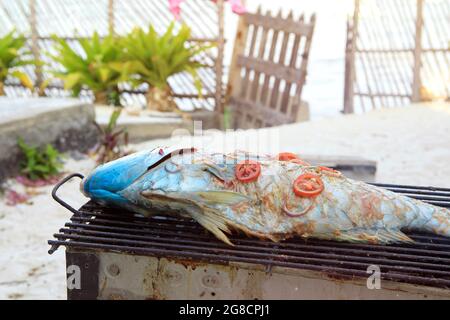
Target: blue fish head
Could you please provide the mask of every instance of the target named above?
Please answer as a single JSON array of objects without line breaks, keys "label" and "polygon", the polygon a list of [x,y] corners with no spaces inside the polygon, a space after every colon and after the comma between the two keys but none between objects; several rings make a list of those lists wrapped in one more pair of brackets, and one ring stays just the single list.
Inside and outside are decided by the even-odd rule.
[{"label": "blue fish head", "polygon": [[118,193],[130,185],[147,171],[151,166],[160,161],[171,151],[166,148],[156,148],[150,151],[137,152],[99,166],[86,177],[82,181],[80,187],[83,194],[88,197],[101,203],[123,204],[127,202],[126,198],[121,197]]}]

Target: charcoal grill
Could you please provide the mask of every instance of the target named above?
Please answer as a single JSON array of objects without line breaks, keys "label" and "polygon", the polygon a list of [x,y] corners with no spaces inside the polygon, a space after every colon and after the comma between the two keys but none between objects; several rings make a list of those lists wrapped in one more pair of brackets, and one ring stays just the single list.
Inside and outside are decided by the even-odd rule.
[{"label": "charcoal grill", "polygon": [[[56,186],[53,195],[56,200],[74,213],[68,222],[47,242],[51,245],[50,254],[62,246],[66,246],[66,262],[68,278],[68,299],[193,299],[212,298],[225,299],[258,299],[337,298],[345,299],[450,298],[450,238],[421,233],[407,233],[416,242],[412,244],[379,245],[359,244],[296,238],[277,243],[250,238],[238,234],[229,238],[236,245],[232,247],[219,241],[192,220],[157,215],[147,218],[125,211],[104,207],[90,201],[77,210],[69,206],[55,194],[61,184],[76,175],[71,175]],[[450,189],[388,184],[374,184],[441,207],[450,207]],[[377,289],[367,285],[371,264],[379,267],[381,288]]]}]

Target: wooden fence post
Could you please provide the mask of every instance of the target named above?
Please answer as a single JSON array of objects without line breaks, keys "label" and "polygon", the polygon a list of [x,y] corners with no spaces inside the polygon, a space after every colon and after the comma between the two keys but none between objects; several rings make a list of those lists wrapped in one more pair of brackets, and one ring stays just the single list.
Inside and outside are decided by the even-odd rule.
[{"label": "wooden fence post", "polygon": [[352,37],[353,39],[352,30],[352,26],[349,18],[347,21],[347,35],[345,51],[345,63],[344,86],[344,103],[343,114],[353,113],[353,86],[351,74],[353,71],[352,65],[353,67],[353,61],[354,55],[352,55]]},{"label": "wooden fence post", "polygon": [[218,115],[222,114],[224,110],[223,103],[223,87],[222,89],[223,83],[222,81],[223,73],[224,45],[225,45],[224,30],[224,0],[217,0],[218,18],[218,40],[217,49],[218,51],[215,68],[216,68],[216,79],[215,102],[215,110]]},{"label": "wooden fence post", "polygon": [[412,93],[411,98],[412,102],[417,102],[421,100],[420,94],[421,80],[421,76],[420,74],[422,63],[421,59],[422,55],[422,43],[421,38],[422,40],[423,18],[423,8],[424,0],[417,0],[416,8],[415,37],[414,59],[413,74],[412,89]]},{"label": "wooden fence post", "polygon": [[[40,60],[39,38],[39,36],[37,28],[37,24],[36,5],[37,0],[30,0],[29,4],[30,6],[30,10],[29,21],[31,32],[31,51],[35,60],[38,61]],[[35,87],[38,88],[38,93],[40,96],[44,95],[44,91],[39,89],[42,83],[43,77],[42,72],[42,68],[38,62],[35,66],[35,70],[36,80]]]},{"label": "wooden fence post", "polygon": [[110,34],[114,34],[114,0],[108,0],[108,30]]},{"label": "wooden fence post", "polygon": [[227,103],[233,91],[237,92],[239,89],[241,74],[241,69],[238,65],[237,61],[239,56],[243,54],[244,52],[247,39],[248,30],[249,28],[245,21],[245,14],[239,17],[238,23],[236,31],[235,40],[232,54],[231,61],[229,68],[229,77],[226,92],[226,103]]},{"label": "wooden fence post", "polygon": [[356,49],[356,45],[358,34],[358,28],[360,5],[360,0],[354,0],[354,10],[352,22],[348,21],[347,24],[347,40],[345,58],[345,67],[344,100],[344,106],[343,113],[345,114],[354,113],[354,85],[356,74],[355,67]]}]

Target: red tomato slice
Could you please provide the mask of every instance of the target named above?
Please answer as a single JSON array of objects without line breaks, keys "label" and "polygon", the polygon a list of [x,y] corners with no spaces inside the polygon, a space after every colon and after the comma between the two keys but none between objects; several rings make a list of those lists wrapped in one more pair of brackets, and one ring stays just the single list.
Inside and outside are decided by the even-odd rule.
[{"label": "red tomato slice", "polygon": [[287,152],[283,152],[278,154],[277,159],[280,161],[290,161],[294,159],[298,159],[297,155],[293,153]]},{"label": "red tomato slice", "polygon": [[324,188],[324,184],[319,176],[311,173],[306,173],[299,176],[294,182],[293,187],[293,191],[296,196],[305,197],[312,197],[316,196],[322,192]]},{"label": "red tomato slice", "polygon": [[246,183],[256,181],[259,176],[261,172],[261,167],[259,163],[259,162],[251,160],[245,160],[245,161],[238,163],[235,168],[235,175],[237,179],[241,182],[245,182]]}]

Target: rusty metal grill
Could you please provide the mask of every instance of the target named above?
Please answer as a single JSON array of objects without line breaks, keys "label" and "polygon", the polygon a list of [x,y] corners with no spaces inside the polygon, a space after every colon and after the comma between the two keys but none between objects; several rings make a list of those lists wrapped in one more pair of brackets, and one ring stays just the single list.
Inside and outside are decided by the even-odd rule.
[{"label": "rusty metal grill", "polygon": [[[277,243],[250,238],[238,234],[229,238],[235,244],[233,248],[217,240],[193,220],[161,216],[146,218],[121,210],[102,207],[91,201],[80,208],[78,212],[71,217],[69,222],[54,235],[55,239],[47,242],[52,246],[48,253],[54,252],[60,245],[68,247],[119,252],[127,254],[134,254],[202,261],[211,263],[226,264],[233,262],[239,262],[263,265],[270,271],[273,266],[279,266],[323,272],[325,276],[343,279],[351,279],[357,277],[367,277],[367,269],[369,265],[376,265],[380,267],[382,279],[441,288],[450,288],[450,238],[420,233],[407,233],[416,241],[413,245],[399,244],[384,246],[380,245],[358,244],[297,238]],[[399,185],[377,184],[377,185],[438,206],[450,207],[450,189]]]}]

